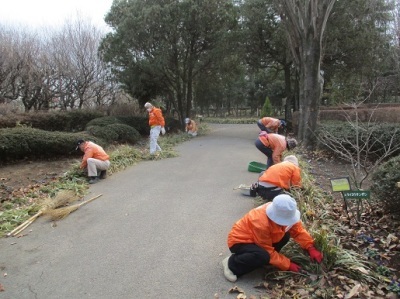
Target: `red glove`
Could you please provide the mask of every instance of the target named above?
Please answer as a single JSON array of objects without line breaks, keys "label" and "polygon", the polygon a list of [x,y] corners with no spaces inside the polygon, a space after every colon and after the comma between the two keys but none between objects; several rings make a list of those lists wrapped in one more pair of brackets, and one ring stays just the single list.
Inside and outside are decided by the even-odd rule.
[{"label": "red glove", "polygon": [[300,272],[301,268],[301,267],[296,264],[292,262],[291,262],[289,267],[289,271],[294,272]]},{"label": "red glove", "polygon": [[308,250],[310,257],[311,261],[315,261],[320,264],[323,258],[323,254],[319,251],[313,246],[311,246]]}]

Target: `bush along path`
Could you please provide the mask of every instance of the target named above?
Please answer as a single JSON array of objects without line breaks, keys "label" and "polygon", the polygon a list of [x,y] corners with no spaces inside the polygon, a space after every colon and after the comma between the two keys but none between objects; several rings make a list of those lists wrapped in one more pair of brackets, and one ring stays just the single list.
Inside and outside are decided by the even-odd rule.
[{"label": "bush along path", "polygon": [[[75,201],[84,197],[88,192],[89,187],[86,176],[82,172],[79,167],[80,163],[76,163],[73,167],[60,177],[54,177],[49,181],[42,184],[38,182],[14,191],[2,204],[0,212],[0,237],[7,235],[20,225],[40,212],[44,205],[57,199],[63,191],[68,190],[71,199]],[[175,134],[168,134],[159,138],[159,143],[163,150],[159,155],[153,157],[149,153],[147,140],[143,140],[134,146],[124,145],[111,146],[107,150],[110,154],[111,165],[108,172],[111,175],[141,161],[168,158],[178,156],[174,149],[176,145],[189,139],[187,135],[183,133],[177,133]],[[26,229],[16,236],[23,236],[30,231]],[[66,205],[72,203],[69,201],[65,201]],[[207,130],[203,125],[203,132]]]}]

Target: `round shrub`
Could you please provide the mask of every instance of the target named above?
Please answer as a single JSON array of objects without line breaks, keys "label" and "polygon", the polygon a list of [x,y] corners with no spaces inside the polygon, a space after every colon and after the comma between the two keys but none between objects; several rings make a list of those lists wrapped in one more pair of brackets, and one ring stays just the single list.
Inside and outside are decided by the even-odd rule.
[{"label": "round shrub", "polygon": [[130,126],[136,129],[140,134],[141,135],[148,135],[150,130],[148,123],[148,117],[142,116],[118,116],[118,120],[122,123]]},{"label": "round shrub", "polygon": [[113,130],[110,126],[100,126],[94,125],[96,126],[91,126],[87,128],[87,132],[92,136],[105,140],[107,143],[111,143],[114,141],[118,140],[118,133]]},{"label": "round shrub", "polygon": [[138,131],[134,128],[128,125],[122,124],[112,124],[105,127],[106,128],[113,131],[117,134],[117,139],[116,139],[112,141],[116,141],[120,143],[127,143],[134,144],[140,140],[141,136]]},{"label": "round shrub", "polygon": [[121,122],[117,117],[109,116],[103,116],[105,117],[100,117],[93,119],[86,124],[86,130],[89,130],[89,128],[94,126],[103,127],[112,124],[121,123]]},{"label": "round shrub", "polygon": [[383,203],[384,208],[389,212],[396,214],[400,216],[400,191],[396,184],[398,182],[400,182],[400,173],[399,169],[400,161],[400,155],[391,159],[384,163],[373,173],[372,178],[373,183],[371,187],[371,190],[376,198]]},{"label": "round shrub", "polygon": [[134,128],[124,124],[117,123],[104,126],[90,126],[87,131],[91,135],[104,140],[108,143],[114,143],[112,142],[121,143],[128,143],[133,144],[140,140],[141,136],[138,131]]}]

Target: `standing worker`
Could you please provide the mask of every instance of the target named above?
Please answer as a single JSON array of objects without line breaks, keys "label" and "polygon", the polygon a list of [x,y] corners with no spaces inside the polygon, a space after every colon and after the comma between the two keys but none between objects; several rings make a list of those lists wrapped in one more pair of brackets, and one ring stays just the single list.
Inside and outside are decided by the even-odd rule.
[{"label": "standing worker", "polygon": [[197,136],[197,126],[195,121],[190,119],[191,118],[186,118],[185,121],[186,127],[185,129],[188,134],[193,137]]},{"label": "standing worker", "polygon": [[[80,149],[84,154],[80,167],[82,169],[87,169],[89,180],[89,184],[97,183],[101,179],[106,179],[106,172],[110,165],[109,157],[102,147],[90,141],[86,141],[81,139],[77,141],[77,145],[76,150]],[[100,174],[98,176],[98,170],[100,170]]]},{"label": "standing worker", "polygon": [[321,262],[323,258],[323,254],[315,248],[313,239],[303,226],[300,220],[300,212],[297,208],[296,202],[290,195],[282,194],[275,197],[273,201],[262,205],[249,211],[246,215],[234,224],[228,236],[228,245],[232,255],[224,259],[222,262],[224,273],[227,280],[234,282],[241,276],[254,270],[270,264],[284,271],[300,272],[301,267],[293,262],[287,257],[279,252],[288,242],[292,238],[299,244],[301,248],[308,251],[311,261]]},{"label": "standing worker", "polygon": [[301,177],[301,171],[298,165],[298,161],[297,157],[293,155],[289,155],[284,158],[283,162],[273,165],[266,170],[262,174],[259,178],[257,183],[253,184],[250,189],[250,195],[255,197],[258,194],[265,200],[271,201],[276,196],[283,193],[293,187],[302,188]]},{"label": "standing worker", "polygon": [[150,132],[150,154],[153,155],[157,152],[155,151],[161,151],[161,149],[157,142],[160,132],[164,135],[165,133],[165,122],[161,109],[154,107],[151,103],[147,102],[144,106],[148,112],[149,114],[149,125],[151,129]]},{"label": "standing worker", "polygon": [[264,131],[268,133],[278,133],[278,129],[282,127],[283,128],[287,127],[286,126],[286,122],[284,120],[280,120],[275,118],[269,117],[264,117],[260,119],[259,119],[257,123],[257,124],[261,131]]},{"label": "standing worker", "polygon": [[273,133],[261,132],[258,138],[255,143],[255,145],[262,153],[266,155],[268,159],[267,161],[267,165],[266,169],[270,168],[269,167],[282,161],[282,155],[285,150],[290,150],[294,149],[297,145],[297,141],[293,138],[286,138],[285,136]]}]

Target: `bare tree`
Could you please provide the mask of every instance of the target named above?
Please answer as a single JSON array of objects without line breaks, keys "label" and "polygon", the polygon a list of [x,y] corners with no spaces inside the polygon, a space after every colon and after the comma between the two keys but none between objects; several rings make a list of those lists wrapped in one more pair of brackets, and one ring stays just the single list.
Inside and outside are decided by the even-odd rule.
[{"label": "bare tree", "polygon": [[18,82],[19,82],[20,74],[23,63],[21,56],[18,50],[20,48],[21,38],[21,34],[16,30],[1,25],[0,30],[0,102],[9,102],[18,99],[19,95]]},{"label": "bare tree", "polygon": [[48,43],[52,58],[52,63],[57,71],[58,79],[55,83],[62,109],[78,107],[89,106],[99,94],[109,92],[105,85],[102,90],[100,82],[105,80],[103,77],[104,67],[98,53],[99,44],[103,33],[89,22],[78,17],[76,20],[69,20],[59,32],[51,36]]},{"label": "bare tree", "polygon": [[306,0],[302,1],[294,0],[274,0],[287,31],[290,49],[299,73],[299,106],[300,118],[299,123],[298,138],[303,141],[305,146],[313,146],[316,142],[313,132],[316,130],[319,111],[319,106],[321,95],[321,87],[320,66],[322,54],[322,40],[328,17],[336,0]]},{"label": "bare tree", "polygon": [[328,130],[322,128],[317,136],[318,140],[344,161],[348,162],[351,167],[351,171],[350,176],[352,181],[357,189],[362,189],[362,185],[366,178],[384,161],[400,150],[400,144],[395,142],[396,139],[400,133],[400,129],[395,131],[389,140],[382,140],[378,125],[374,120],[374,113],[378,106],[371,110],[367,121],[361,123],[361,117],[359,112],[360,107],[367,99],[344,104],[352,109],[342,110],[347,123],[351,128],[353,136],[339,136]]}]

